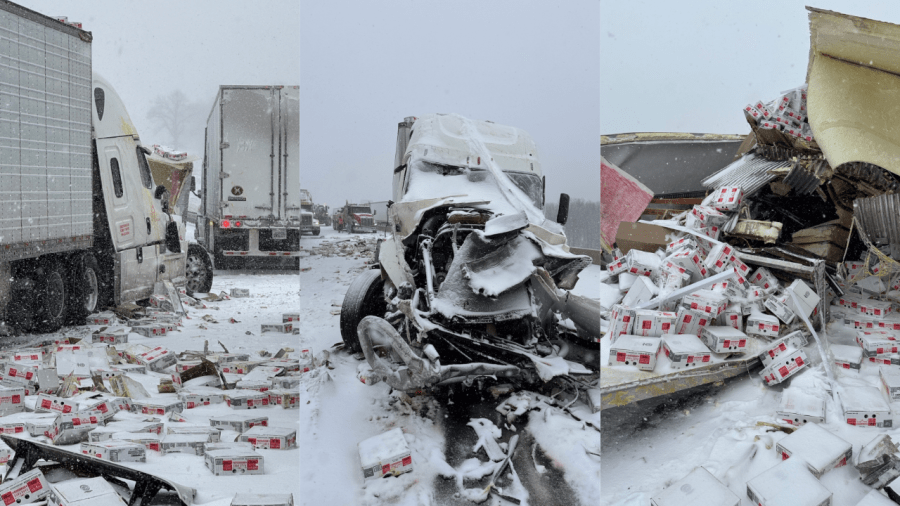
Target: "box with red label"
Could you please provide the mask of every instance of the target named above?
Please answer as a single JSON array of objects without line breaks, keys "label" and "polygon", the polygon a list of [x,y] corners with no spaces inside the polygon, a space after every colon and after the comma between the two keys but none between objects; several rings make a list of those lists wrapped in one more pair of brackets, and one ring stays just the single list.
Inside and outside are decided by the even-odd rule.
[{"label": "box with red label", "polygon": [[225,393],[226,400],[226,404],[233,409],[254,409],[262,407],[267,407],[269,403],[268,393],[250,390],[230,390]]},{"label": "box with red label", "polygon": [[300,317],[299,313],[284,313],[283,316],[283,323],[294,322],[299,322],[300,318]]},{"label": "box with red label", "polygon": [[4,505],[21,504],[40,502],[50,494],[50,484],[39,469],[33,469],[12,480],[0,484],[0,500]]},{"label": "box with red label", "polygon": [[783,461],[763,472],[746,483],[748,497],[753,505],[760,506],[832,506],[833,493],[826,488],[808,469],[806,463],[799,458]]},{"label": "box with red label", "polygon": [[686,235],[667,244],[665,252],[667,256],[683,248],[690,249],[694,249],[698,248],[698,244],[695,238],[690,235]]},{"label": "box with red label", "polygon": [[127,441],[137,443],[143,445],[146,449],[154,451],[160,451],[160,443],[162,439],[160,435],[154,433],[144,432],[116,432],[111,435],[111,440]]},{"label": "box with red label", "polygon": [[220,365],[233,362],[244,362],[249,360],[249,354],[239,353],[222,353],[209,356],[208,359],[215,364]]},{"label": "box with red label", "polygon": [[736,274],[734,278],[742,287],[747,288],[750,286],[749,277],[750,273],[750,269],[745,263],[735,256],[731,256],[730,262]]},{"label": "box with red label", "polygon": [[258,379],[240,379],[235,385],[235,389],[241,389],[252,390],[262,392],[267,392],[271,387],[271,381]]},{"label": "box with red label", "polygon": [[729,326],[739,330],[743,328],[742,317],[742,311],[740,305],[732,304],[727,307],[718,317],[715,322],[717,325],[724,326]]},{"label": "box with red label", "polygon": [[130,332],[130,328],[126,327],[102,327],[102,328],[92,333],[92,343],[123,344],[128,342],[128,333]]},{"label": "box with red label", "polygon": [[614,343],[620,335],[633,334],[633,328],[635,321],[636,311],[620,304],[616,304],[611,307],[610,324],[607,334],[610,338],[610,341]]},{"label": "box with red label", "polygon": [[131,331],[146,337],[163,337],[167,335],[168,329],[167,325],[162,323],[158,323],[156,324],[136,326],[131,328]]},{"label": "box with red label", "polygon": [[796,388],[787,388],[783,392],[779,407],[776,412],[776,418],[781,422],[796,426],[801,426],[807,424],[808,422],[825,423],[826,418],[826,405],[824,400],[818,397],[806,393]]},{"label": "box with red label", "polygon": [[671,271],[667,271],[662,287],[663,291],[669,293],[686,286],[690,284],[692,274],[689,270],[682,273]]},{"label": "box with red label", "polygon": [[775,450],[781,460],[787,460],[795,457],[805,462],[810,472],[817,478],[821,478],[827,471],[845,466],[850,463],[852,452],[852,444],[825,429],[816,423],[808,423],[778,441]]},{"label": "box with red label", "polygon": [[879,369],[879,374],[882,386],[887,397],[893,401],[900,400],[900,371],[894,368],[881,366]]},{"label": "box with red label", "polygon": [[665,334],[672,333],[677,316],[677,313],[652,310],[635,310],[635,324],[630,334],[645,337],[659,337]]},{"label": "box with red label", "polygon": [[695,205],[692,209],[691,213],[702,227],[714,226],[719,227],[723,225],[729,218],[723,213],[711,207]]},{"label": "box with red label", "polygon": [[25,422],[7,422],[4,418],[0,418],[0,434],[20,434],[25,432]]},{"label": "box with red label", "polygon": [[28,434],[33,437],[43,436],[52,426],[57,416],[55,413],[20,413],[12,416],[21,416],[28,415],[28,418],[24,421],[25,425],[25,429]]},{"label": "box with red label", "polygon": [[701,329],[701,338],[706,346],[712,351],[718,353],[744,353],[748,351],[748,336],[743,332],[730,326],[708,326]]},{"label": "box with red label", "polygon": [[261,324],[261,333],[269,332],[284,333],[289,333],[293,332],[294,324],[290,322],[289,323],[273,324]]},{"label": "box with red label", "polygon": [[628,267],[626,264],[624,257],[620,257],[607,264],[607,269],[610,275],[614,276],[628,271]]},{"label": "box with red label", "polygon": [[100,442],[114,440],[115,435],[124,433],[135,434],[142,433],[147,434],[160,435],[163,427],[163,422],[118,422],[111,423],[104,427],[100,427],[91,431],[88,435],[88,442]]},{"label": "box with red label", "polygon": [[882,280],[877,276],[870,276],[857,281],[856,280],[856,285],[861,288],[865,292],[880,294],[885,292],[887,288]]},{"label": "box with red label", "polygon": [[51,427],[44,435],[50,438],[53,444],[72,444],[77,443],[85,439],[88,432],[99,427],[101,422],[101,418],[99,412],[82,412],[80,413],[71,413],[59,414]]},{"label": "box with red label", "polygon": [[651,276],[660,268],[661,262],[660,257],[653,253],[632,249],[625,255],[626,272],[641,276]]},{"label": "box with red label", "polygon": [[730,187],[721,187],[715,191],[715,198],[713,202],[713,207],[720,211],[733,211],[737,209],[742,201],[743,195],[742,189],[740,187],[732,186]]},{"label": "box with red label", "polygon": [[105,441],[95,442],[81,442],[81,453],[87,455],[103,460],[111,462],[146,462],[146,448],[141,444],[127,441],[115,440],[110,439]]},{"label": "box with red label", "polygon": [[240,415],[234,414],[232,415],[217,416],[210,418],[210,427],[217,427],[232,430],[239,433],[245,432],[255,426],[268,426],[268,417],[264,416]]},{"label": "box with red label", "polygon": [[783,297],[770,296],[764,300],[764,306],[785,324],[790,324],[797,317],[794,313],[784,302]]},{"label": "box with red label", "polygon": [[868,299],[867,300],[861,301],[859,305],[859,311],[868,316],[878,319],[883,318],[891,314],[892,310],[891,302]]},{"label": "box with red label", "polygon": [[260,362],[240,361],[235,361],[220,365],[219,369],[224,373],[237,374],[247,374]]},{"label": "box with red label", "polygon": [[700,336],[702,328],[712,324],[713,317],[703,311],[679,307],[677,314],[676,321],[673,334],[686,334]]},{"label": "box with red label", "polygon": [[780,286],[777,279],[769,270],[764,267],[760,267],[748,278],[750,283],[762,288],[768,292],[770,290],[775,290]]},{"label": "box with red label", "polygon": [[787,335],[772,342],[763,352],[757,356],[764,367],[769,365],[772,361],[782,353],[791,348],[797,349],[801,349],[808,345],[808,339],[802,331],[798,330],[787,334]]},{"label": "box with red label", "polygon": [[133,400],[132,403],[132,409],[137,413],[153,415],[163,415],[172,412],[179,413],[183,411],[185,407],[185,403],[180,400],[171,400],[167,401],[163,400],[158,400],[144,399],[139,401]]},{"label": "box with red label", "polygon": [[757,335],[769,337],[777,337],[780,331],[780,324],[777,317],[759,312],[752,312],[747,318],[745,333],[749,335]]},{"label": "box with red label", "polygon": [[[796,279],[784,290],[787,296],[786,303],[794,313],[809,316],[818,305],[821,299],[815,291],[809,287],[801,279]],[[797,299],[797,303],[794,303],[791,293]]]},{"label": "box with red label", "polygon": [[834,364],[839,368],[847,370],[854,370],[858,372],[861,368],[861,364],[863,359],[863,352],[861,348],[857,346],[841,345],[831,344],[830,350],[834,359]]},{"label": "box with red label", "polygon": [[631,335],[621,335],[611,348],[609,358],[608,365],[632,365],[641,370],[648,371],[652,371],[655,367],[661,347],[661,339],[656,337],[643,337]]},{"label": "box with red label", "polygon": [[761,371],[760,375],[764,380],[768,386],[779,384],[794,375],[807,365],[808,360],[803,350],[794,349],[788,348],[788,350],[780,355]]},{"label": "box with red label", "polygon": [[250,429],[239,436],[239,441],[251,443],[255,448],[260,449],[284,450],[294,448],[297,444],[297,430],[280,427],[268,427],[258,426]]},{"label": "box with red label", "polygon": [[377,479],[389,474],[397,475],[413,470],[410,451],[404,436],[400,428],[395,428],[384,433],[362,441],[358,445],[361,468],[365,479],[373,478]]},{"label": "box with red label", "polygon": [[160,443],[160,450],[162,454],[179,453],[191,454],[201,456],[204,454],[204,445],[210,442],[208,434],[197,433],[189,434],[170,434],[165,436]]},{"label": "box with red label", "polygon": [[846,387],[837,394],[843,411],[844,419],[848,425],[884,428],[893,428],[893,415],[889,405],[885,400],[879,388],[873,387]]},{"label": "box with red label", "polygon": [[700,248],[686,250],[686,249],[680,250],[667,257],[666,260],[685,269],[691,273],[691,278],[692,282],[697,282],[710,275],[708,268],[704,264],[705,255]]},{"label": "box with red label", "polygon": [[881,318],[876,321],[878,329],[885,330],[900,332],[900,318],[896,315],[891,314],[883,318]]},{"label": "box with red label", "polygon": [[846,293],[838,298],[838,305],[845,307],[850,309],[859,310],[859,304],[864,300],[868,300],[868,299],[858,294],[845,292]]},{"label": "box with red label", "polygon": [[186,360],[184,361],[176,361],[175,368],[175,373],[181,373],[193,367],[200,365],[201,361],[199,360]]},{"label": "box with red label", "polygon": [[662,346],[665,355],[669,360],[673,369],[680,369],[702,365],[709,364],[711,360],[711,354],[709,348],[697,337],[693,335],[683,335],[667,334],[662,336]]},{"label": "box with red label", "polygon": [[625,296],[622,300],[622,304],[628,307],[635,307],[641,303],[653,299],[659,292],[659,288],[653,284],[649,277],[644,276],[640,276],[633,284]]},{"label": "box with red label", "polygon": [[38,366],[30,366],[14,362],[2,362],[0,365],[0,373],[4,379],[20,383],[34,382],[37,378]]},{"label": "box with red label", "polygon": [[869,357],[884,355],[896,354],[900,345],[892,332],[888,331],[873,330],[869,331],[863,330],[859,330],[856,334],[856,342],[863,349],[864,356]]},{"label": "box with red label", "polygon": [[877,321],[874,317],[870,317],[866,315],[854,315],[849,318],[850,325],[855,329],[860,330],[871,331],[882,330],[879,326]]},{"label": "box with red label", "polygon": [[224,393],[213,391],[208,392],[204,391],[193,391],[183,390],[177,394],[179,398],[184,404],[186,409],[192,409],[201,406],[223,403],[225,399]]},{"label": "box with red label", "polygon": [[285,409],[299,408],[299,390],[281,389],[272,389],[267,392],[269,396],[269,403],[273,406],[279,406]]},{"label": "box with red label", "polygon": [[251,450],[232,449],[234,450],[219,450],[207,451],[205,455],[205,461],[206,465],[214,475],[241,475],[248,474],[252,475],[257,474],[264,474],[264,461],[263,456]]},{"label": "box with red label", "polygon": [[77,402],[69,399],[62,398],[47,394],[38,394],[35,408],[35,412],[42,413],[52,412],[61,413],[73,413],[77,408]]},{"label": "box with red label", "polygon": [[735,252],[733,247],[725,243],[719,243],[711,248],[708,255],[704,261],[704,265],[713,272],[720,273],[731,267],[729,260]]},{"label": "box with red label", "polygon": [[163,347],[157,347],[139,354],[136,357],[137,362],[141,365],[143,365],[154,371],[159,372],[170,366],[174,365],[177,360],[176,354]]},{"label": "box with red label", "polygon": [[117,318],[114,312],[109,311],[105,311],[100,313],[89,315],[87,319],[87,325],[113,325],[117,324]]},{"label": "box with red label", "polygon": [[728,300],[727,296],[721,293],[709,290],[699,290],[687,295],[682,298],[682,303],[692,309],[701,311],[709,315],[714,318],[721,314],[725,310],[728,305]]}]

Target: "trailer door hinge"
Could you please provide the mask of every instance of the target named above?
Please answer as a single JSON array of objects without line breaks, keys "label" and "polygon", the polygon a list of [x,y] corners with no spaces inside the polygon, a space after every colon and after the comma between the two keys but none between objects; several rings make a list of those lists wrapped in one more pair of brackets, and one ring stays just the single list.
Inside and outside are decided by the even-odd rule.
[{"label": "trailer door hinge", "polygon": [[138,247],[136,250],[136,255],[137,261],[139,264],[143,262],[143,258],[142,247]]},{"label": "trailer door hinge", "polygon": [[220,145],[220,149],[225,149],[230,147],[230,144],[227,142],[221,142]]},{"label": "trailer door hinge", "polygon": [[222,179],[224,179],[230,177],[230,174],[225,172],[220,172],[219,174],[219,178]]}]

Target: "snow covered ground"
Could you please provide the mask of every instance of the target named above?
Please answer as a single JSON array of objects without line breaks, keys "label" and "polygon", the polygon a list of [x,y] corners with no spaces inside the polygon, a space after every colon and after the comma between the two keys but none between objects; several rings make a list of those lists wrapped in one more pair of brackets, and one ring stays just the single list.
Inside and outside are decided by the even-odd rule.
[{"label": "snow covered ground", "polygon": [[[296,271],[259,270],[255,271],[215,271],[212,293],[230,292],[231,288],[249,288],[250,297],[207,303],[208,309],[197,309],[185,306],[189,319],[183,319],[184,326],[164,337],[147,338],[135,333],[129,333],[128,344],[138,343],[153,347],[162,346],[176,353],[188,350],[203,350],[205,341],[209,341],[209,350],[216,352],[223,351],[220,343],[230,351],[248,353],[251,360],[259,359],[261,350],[273,354],[284,347],[290,349],[289,357],[298,357],[297,335],[259,332],[262,323],[281,323],[283,313],[297,312],[299,305],[298,291],[299,277]],[[257,449],[264,458],[264,474],[248,476],[214,476],[205,466],[203,457],[183,454],[163,454],[147,450],[147,463],[125,463],[131,467],[197,489],[197,496],[194,503],[215,506],[228,506],[236,493],[293,493],[297,504],[305,504],[300,495],[301,486],[297,479],[301,465],[300,448],[285,450]],[[257,409],[240,411],[229,408],[225,403],[183,410],[188,423],[208,426],[210,417],[238,413],[269,417],[269,426],[301,430],[298,410],[270,406]],[[25,335],[7,340],[4,349],[71,335],[85,338],[90,342],[90,331],[97,330],[99,326],[65,327],[57,334]],[[171,378],[169,374],[149,372],[147,375],[128,374],[146,388],[152,399],[177,400],[176,394],[159,394],[156,387],[160,379]],[[224,430],[221,441],[234,441],[239,433]],[[206,314],[219,323],[202,320]],[[79,452],[78,444],[65,447]],[[165,421],[167,426],[177,422]]]},{"label": "snow covered ground", "polygon": [[[471,483],[468,478],[489,475],[494,467],[481,465],[476,460],[486,460],[480,452],[455,467],[447,462],[443,407],[430,398],[407,398],[392,392],[386,384],[365,385],[356,378],[357,366],[363,363],[344,352],[328,354],[332,369],[320,368],[306,375],[301,386],[299,443],[304,457],[300,470],[303,504],[393,505],[470,504],[462,499],[474,494]],[[341,341],[338,311],[348,286],[372,261],[377,234],[346,234],[324,227],[320,237],[303,236],[301,240],[301,346],[313,348],[318,357]],[[597,504],[600,500],[600,458],[587,454],[585,447],[596,451],[600,446],[600,434],[564,414],[540,413],[529,417],[527,428],[555,467],[561,470],[568,486],[573,488],[580,504]],[[394,478],[364,482],[358,455],[358,442],[396,427],[401,427],[412,453],[413,471]],[[583,275],[579,287],[586,295],[596,297],[600,269],[592,266]],[[522,504],[552,504],[529,498],[521,485],[515,484],[503,493],[523,499]],[[599,414],[591,415],[580,405],[578,414],[599,425]],[[492,496],[486,504],[501,504],[501,500]],[[345,254],[333,253],[344,247]],[[443,489],[451,482],[449,494]]]},{"label": "snow covered ground", "polygon": [[[805,349],[811,366],[778,386],[767,387],[755,370],[728,380],[724,386],[692,391],[665,399],[648,400],[635,405],[603,411],[602,458],[602,506],[646,506],[655,494],[684,477],[698,466],[703,466],[740,498],[742,506],[756,506],[747,496],[746,482],[782,461],[774,446],[787,434],[767,426],[758,426],[758,422],[775,423],[782,392],[789,388],[793,391],[801,391],[826,401],[826,422],[821,426],[853,445],[853,459],[847,465],[827,472],[820,481],[833,495],[832,505],[855,505],[872,489],[860,482],[859,473],[852,465],[861,447],[880,434],[886,433],[896,440],[900,437],[900,428],[888,429],[850,426],[844,421],[841,408],[831,393],[858,386],[879,387],[878,366],[864,361],[860,372],[847,369],[834,369],[836,384],[831,387],[819,352],[812,342]],[[852,327],[840,321],[829,324],[826,332],[819,335],[831,343],[856,346]]]}]

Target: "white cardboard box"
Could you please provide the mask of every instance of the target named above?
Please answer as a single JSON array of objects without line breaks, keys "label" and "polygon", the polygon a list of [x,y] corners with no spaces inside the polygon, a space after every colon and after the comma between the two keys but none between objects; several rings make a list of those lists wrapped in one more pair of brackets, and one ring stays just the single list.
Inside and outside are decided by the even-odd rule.
[{"label": "white cardboard box", "polygon": [[706,346],[712,351],[718,353],[743,353],[748,351],[747,345],[748,341],[747,335],[743,332],[730,326],[707,326],[701,330],[701,337]]},{"label": "white cardboard box", "polygon": [[79,478],[62,481],[52,484],[49,496],[51,504],[61,506],[119,506],[127,504],[115,489],[102,477],[94,478]]},{"label": "white cardboard box", "polygon": [[361,441],[358,445],[359,457],[364,479],[373,478],[380,478],[388,474],[397,475],[414,470],[409,448],[400,428],[395,428],[382,434]]},{"label": "white cardboard box", "polygon": [[227,476],[234,475],[245,475],[264,474],[264,457],[254,451],[235,449],[233,450],[215,450],[206,452],[205,457],[205,461],[206,465],[215,476],[223,475]]},{"label": "white cardboard box", "polygon": [[852,452],[852,445],[848,442],[815,423],[808,423],[779,441],[776,445],[776,453],[783,461],[796,456],[806,463],[809,470],[816,478],[821,478],[827,471],[844,466],[851,462]]},{"label": "white cardboard box", "polygon": [[821,484],[812,474],[801,459],[788,459],[765,471],[747,482],[747,496],[755,504],[759,506],[832,506],[832,493]]},{"label": "white cardboard box", "polygon": [[672,367],[676,369],[681,369],[710,363],[711,357],[711,353],[709,349],[700,339],[692,335],[685,335],[663,334],[662,339],[663,351],[670,362]]},{"label": "white cardboard box", "polygon": [[780,286],[777,279],[768,269],[764,267],[759,267],[748,279],[751,284],[758,286],[765,290],[776,289]]},{"label": "white cardboard box", "polygon": [[267,393],[254,390],[230,390],[225,393],[226,400],[226,404],[233,409],[255,409],[261,407],[269,407],[269,398]]},{"label": "white cardboard box", "polygon": [[698,310],[715,317],[724,312],[728,305],[728,299],[725,294],[711,290],[698,290],[687,295],[682,298],[682,303],[694,310]]},{"label": "white cardboard box", "polygon": [[861,348],[857,346],[841,345],[831,344],[830,349],[836,366],[846,370],[854,370],[858,372],[861,368],[861,364],[863,359],[863,352]]},{"label": "white cardboard box", "polygon": [[665,334],[671,333],[678,315],[672,312],[659,311],[653,310],[635,310],[635,322],[631,334],[646,337],[659,337]]},{"label": "white cardboard box", "polygon": [[862,349],[866,357],[872,357],[882,355],[896,354],[900,348],[900,341],[899,343],[891,332],[875,330],[869,331],[860,330],[856,332],[856,342]]},{"label": "white cardboard box", "polygon": [[631,335],[621,335],[611,348],[609,358],[609,365],[632,365],[641,370],[648,371],[652,371],[655,367],[661,347],[661,339],[654,337],[643,337]]},{"label": "white cardboard box", "polygon": [[703,467],[697,467],[690,473],[680,480],[670,485],[666,489],[651,496],[651,506],[740,506],[740,498],[732,492]]},{"label": "white cardboard box", "polygon": [[792,292],[798,301],[800,306],[794,304],[793,299],[789,293],[786,302],[789,308],[796,314],[802,314],[808,317],[818,305],[820,301],[818,294],[800,279],[796,279],[786,288],[785,292]]},{"label": "white cardboard box", "polygon": [[713,318],[712,316],[702,311],[680,307],[677,312],[676,322],[673,333],[678,334],[686,334],[695,335],[699,337],[703,328],[712,324]]},{"label": "white cardboard box", "polygon": [[197,455],[201,456],[204,455],[204,445],[211,442],[209,434],[198,433],[190,434],[174,434],[168,433],[160,442],[160,450],[162,454],[177,453],[183,453]]},{"label": "white cardboard box", "polygon": [[797,388],[788,388],[783,391],[779,407],[776,412],[776,416],[778,420],[790,425],[801,426],[809,422],[821,423],[825,423],[826,419],[826,407],[824,399],[808,394]]},{"label": "white cardboard box", "polygon": [[653,284],[649,278],[645,276],[639,276],[635,281],[623,299],[621,303],[628,307],[634,307],[642,303],[653,299],[659,292],[659,288]]},{"label": "white cardboard box", "polygon": [[256,426],[243,433],[239,437],[239,441],[251,443],[255,448],[262,449],[285,450],[293,448],[297,445],[297,430],[288,428]]},{"label": "white cardboard box", "polygon": [[844,418],[847,424],[857,426],[887,428],[893,428],[893,415],[889,405],[884,399],[880,389],[875,387],[845,387],[843,391],[837,394],[841,404]]},{"label": "white cardboard box", "polygon": [[767,337],[778,337],[781,326],[777,317],[758,312],[752,312],[747,318],[745,333],[749,335],[759,335]]},{"label": "white cardboard box", "polygon": [[765,307],[780,320],[785,324],[789,324],[795,320],[796,316],[795,314],[782,299],[784,297],[774,296],[770,296],[765,299],[764,304]]},{"label": "white cardboard box", "polygon": [[790,348],[801,349],[805,347],[808,343],[807,339],[803,332],[798,330],[790,333],[785,336],[774,341],[758,356],[764,367],[769,365],[776,357]]},{"label": "white cardboard box", "polygon": [[636,311],[621,304],[614,304],[611,309],[610,324],[607,334],[610,338],[610,342],[613,343],[622,335],[633,334],[633,327],[635,323]]},{"label": "white cardboard box", "polygon": [[895,368],[881,366],[879,369],[879,374],[882,386],[887,397],[893,401],[900,400],[900,370],[894,369]]},{"label": "white cardboard box", "polygon": [[790,349],[783,353],[768,366],[763,369],[760,373],[767,385],[771,386],[782,382],[794,375],[807,365],[808,360],[803,350]]},{"label": "white cardboard box", "polygon": [[6,505],[13,504],[24,504],[37,502],[49,495],[51,489],[49,483],[39,469],[33,469],[12,480],[0,484],[0,497]]},{"label": "white cardboard box", "polygon": [[141,444],[125,441],[109,439],[111,440],[95,442],[81,442],[81,452],[86,455],[92,456],[99,459],[111,462],[146,462],[146,448]]},{"label": "white cardboard box", "polygon": [[231,414],[230,415],[216,416],[210,418],[210,425],[213,427],[219,427],[241,433],[245,432],[251,428],[258,425],[264,426],[268,426],[268,416],[263,416]]}]

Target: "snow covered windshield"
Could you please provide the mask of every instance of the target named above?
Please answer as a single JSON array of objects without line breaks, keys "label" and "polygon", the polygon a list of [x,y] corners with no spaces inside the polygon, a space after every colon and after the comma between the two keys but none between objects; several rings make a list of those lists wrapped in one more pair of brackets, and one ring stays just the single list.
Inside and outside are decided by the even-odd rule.
[{"label": "snow covered windshield", "polygon": [[[491,196],[499,191],[493,175],[488,170],[437,164],[420,160],[411,163],[409,178],[403,201],[408,201],[442,197],[452,195],[475,195],[484,196],[485,200],[495,200],[502,199],[501,195]],[[537,175],[517,172],[505,172],[512,182],[529,197],[531,201],[538,209],[542,209],[542,181]]]},{"label": "snow covered windshield", "polygon": [[371,209],[368,207],[362,207],[355,206],[351,207],[351,213],[354,214],[371,214]]}]

